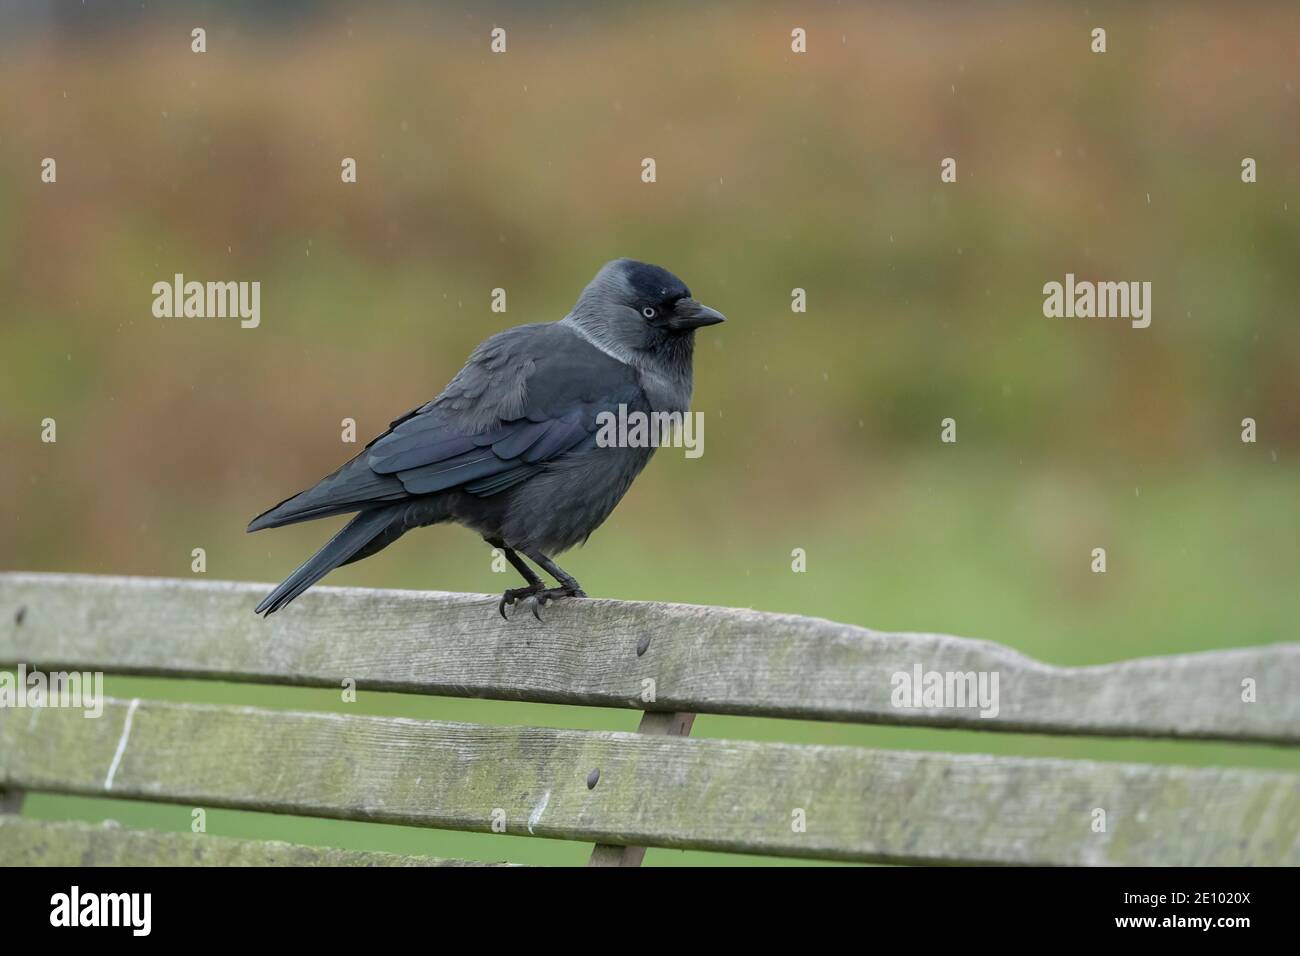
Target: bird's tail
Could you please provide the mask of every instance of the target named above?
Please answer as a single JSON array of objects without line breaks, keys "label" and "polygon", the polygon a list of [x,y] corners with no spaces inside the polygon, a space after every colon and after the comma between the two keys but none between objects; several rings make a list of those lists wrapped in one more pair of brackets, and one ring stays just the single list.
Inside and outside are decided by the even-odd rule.
[{"label": "bird's tail", "polygon": [[388,506],[368,509],[358,514],[315,554],[300,566],[262,600],[254,612],[269,615],[285,606],[336,567],[374,552],[390,543],[407,530],[403,516],[404,506]]}]

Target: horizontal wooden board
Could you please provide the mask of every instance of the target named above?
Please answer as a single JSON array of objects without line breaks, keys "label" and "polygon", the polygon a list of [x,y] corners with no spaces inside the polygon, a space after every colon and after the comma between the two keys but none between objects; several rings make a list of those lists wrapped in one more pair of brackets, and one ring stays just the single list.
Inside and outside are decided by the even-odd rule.
[{"label": "horizontal wooden board", "polygon": [[[1300,643],[1069,668],[1046,665],[991,642],[931,634],[884,633],[818,619],[724,608],[576,599],[547,607],[544,624],[521,612],[508,622],[497,616],[495,596],[318,587],[269,620],[251,613],[269,585],[136,578],[0,573],[0,664],[332,687],[350,677],[366,689],[664,710],[1012,731],[1300,743]],[[978,708],[895,707],[893,675],[921,671],[998,674],[999,704],[997,716],[981,717]],[[1243,701],[1243,681],[1254,681],[1254,702]],[[654,701],[642,700],[646,680],[654,681]]]},{"label": "horizontal wooden board", "polygon": [[293,813],[489,832],[496,816],[508,833],[626,845],[660,846],[882,862],[1171,865],[1300,864],[1300,775],[1239,769],[1200,769],[731,741],[637,734],[507,727],[114,699],[97,720],[70,709],[0,710],[0,787]]},{"label": "horizontal wooden board", "polygon": [[0,814],[0,866],[115,866],[380,866],[391,867],[468,866],[482,865],[471,862],[386,853],[306,846],[274,841],[245,840],[201,834],[187,834],[124,828],[115,825],[39,820]]}]

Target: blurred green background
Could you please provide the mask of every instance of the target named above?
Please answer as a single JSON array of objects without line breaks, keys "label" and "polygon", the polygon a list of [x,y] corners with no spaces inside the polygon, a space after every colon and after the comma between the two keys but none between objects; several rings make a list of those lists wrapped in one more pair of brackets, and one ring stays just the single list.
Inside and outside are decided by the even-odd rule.
[{"label": "blurred green background", "polygon": [[[597,596],[758,607],[894,630],[938,631],[996,640],[1052,663],[1073,664],[1293,640],[1300,601],[1300,322],[1300,171],[1300,9],[1292,5],[1055,5],[471,4],[78,4],[28,4],[0,11],[0,496],[0,568],[189,577],[192,548],[206,548],[208,577],[278,581],[334,530],[334,521],[245,536],[247,520],[350,458],[339,422],[354,417],[362,443],[441,389],[478,341],[512,324],[561,318],[600,263],[622,254],[666,265],[731,321],[700,334],[694,407],[707,415],[703,458],[662,451],[591,543],[562,561]],[[1275,748],[1036,737],[700,717],[696,735],[1294,769],[1295,757]],[[583,845],[212,811],[208,832],[520,862],[581,863]],[[410,536],[377,557],[331,574],[326,583],[486,592],[512,585],[477,537],[449,526]],[[632,730],[636,713],[363,693],[350,712]],[[1153,323],[1043,318],[1041,286],[1070,272],[1083,279],[1151,281]],[[152,317],[152,284],[179,272],[194,280],[260,280],[262,323]],[[112,694],[343,710],[334,692],[110,678]],[[189,829],[188,808],[34,795],[25,813]],[[648,864],[752,860],[651,850]],[[507,28],[508,53],[488,52],[492,27]],[[1089,52],[1092,27],[1108,29],[1108,53]],[[1108,549],[1108,573],[1089,572],[1092,548]],[[939,162],[957,158],[958,182],[940,184]],[[341,158],[357,159],[358,183],[340,183]],[[790,52],[792,28],[808,30],[808,54]],[[192,27],[206,28],[208,53],[190,52]],[[939,442],[944,417],[958,421],[958,443]],[[45,156],[57,159],[57,185],[39,181]],[[507,289],[508,313],[490,311],[492,288]],[[43,418],[57,419],[58,443],[40,442]],[[656,158],[658,182],[640,182],[642,158]],[[808,312],[791,313],[792,288],[807,289]],[[1259,182],[1240,182],[1245,156],[1258,161]],[[1258,421],[1258,443],[1240,441],[1245,416]],[[791,572],[791,549],[807,550],[807,573]]]}]

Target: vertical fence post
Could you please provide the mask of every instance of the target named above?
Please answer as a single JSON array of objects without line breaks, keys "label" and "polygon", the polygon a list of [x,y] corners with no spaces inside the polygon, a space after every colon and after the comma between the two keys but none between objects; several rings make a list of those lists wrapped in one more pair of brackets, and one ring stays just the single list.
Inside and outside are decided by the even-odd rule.
[{"label": "vertical fence post", "polygon": [[21,812],[24,796],[23,791],[16,789],[0,789],[0,814],[17,814]]},{"label": "vertical fence post", "polygon": [[[645,734],[673,736],[689,736],[696,714],[687,712],[646,711],[642,715],[637,732]],[[587,866],[607,866],[640,867],[646,852],[645,847],[596,844]]]}]

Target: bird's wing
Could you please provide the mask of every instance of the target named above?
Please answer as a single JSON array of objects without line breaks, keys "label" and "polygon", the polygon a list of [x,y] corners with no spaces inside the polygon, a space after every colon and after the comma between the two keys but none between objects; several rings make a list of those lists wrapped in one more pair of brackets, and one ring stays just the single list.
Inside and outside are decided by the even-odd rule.
[{"label": "bird's wing", "polygon": [[282,502],[252,521],[250,531],[354,511],[458,487],[479,496],[495,495],[533,476],[550,461],[592,439],[600,411],[617,411],[620,403],[643,409],[644,398],[633,369],[602,353],[563,324],[519,326],[482,343],[439,397],[399,418],[357,456],[311,488]]},{"label": "bird's wing", "polygon": [[596,430],[596,416],[602,411],[615,411],[620,403],[638,407],[641,394],[633,369],[599,351],[562,324],[549,324],[519,327],[497,335],[482,344],[439,397],[397,421],[367,449],[366,463],[373,475],[397,477],[407,494],[427,494],[460,486],[477,495],[496,494],[532,476],[549,461],[586,442]]}]

